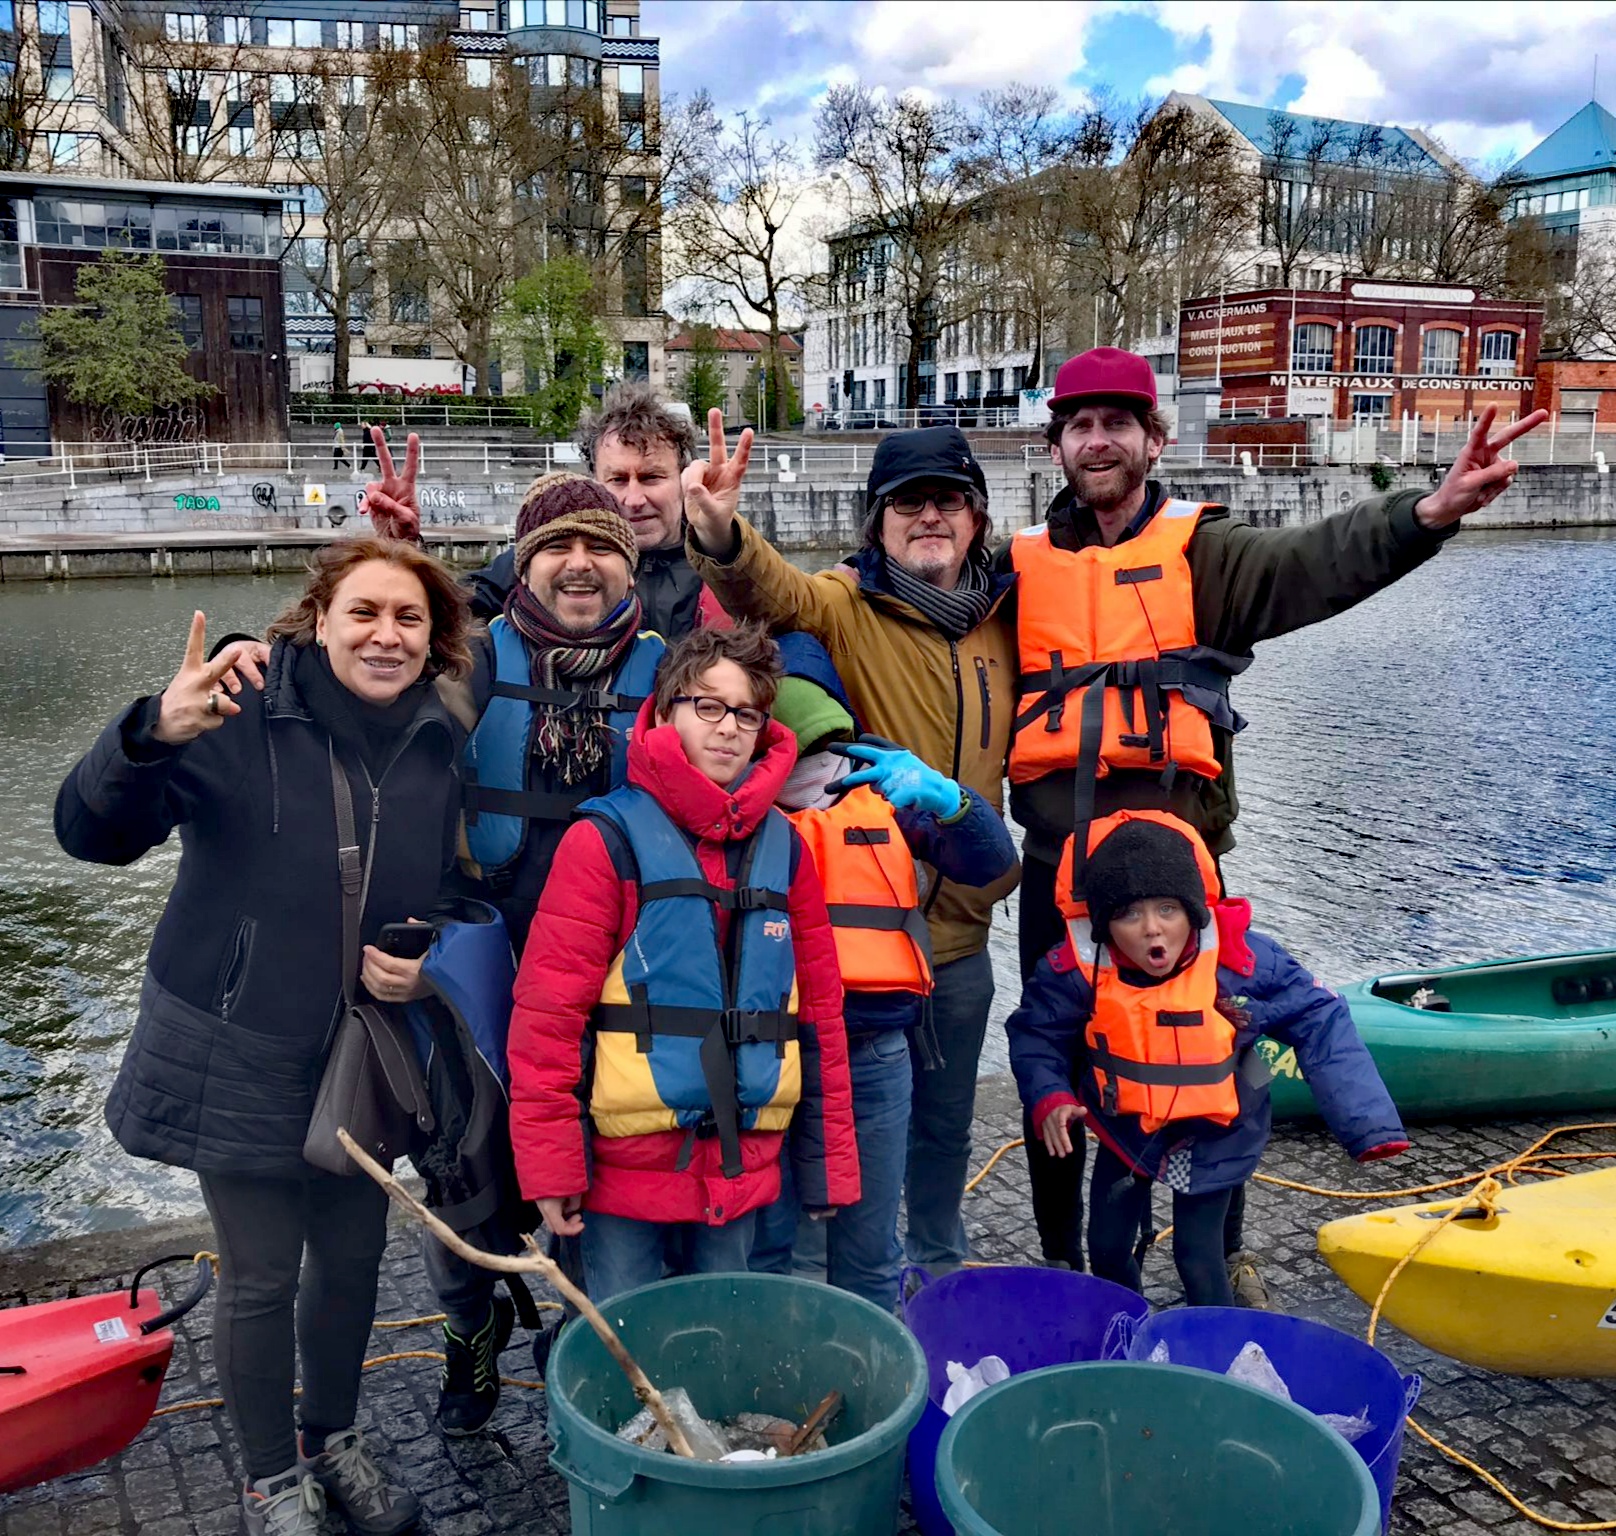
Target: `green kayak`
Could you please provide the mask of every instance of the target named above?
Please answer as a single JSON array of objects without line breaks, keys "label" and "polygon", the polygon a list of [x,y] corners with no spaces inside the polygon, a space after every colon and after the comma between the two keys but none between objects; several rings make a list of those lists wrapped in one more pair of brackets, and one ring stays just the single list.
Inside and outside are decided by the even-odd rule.
[{"label": "green kayak", "polygon": [[[1341,988],[1359,1031],[1405,1120],[1531,1113],[1616,1110],[1616,950],[1475,963],[1457,967],[1379,976]],[[1317,1113],[1293,1050],[1265,1038],[1257,1046],[1273,1073],[1272,1099],[1275,1118],[1293,1118]]]}]

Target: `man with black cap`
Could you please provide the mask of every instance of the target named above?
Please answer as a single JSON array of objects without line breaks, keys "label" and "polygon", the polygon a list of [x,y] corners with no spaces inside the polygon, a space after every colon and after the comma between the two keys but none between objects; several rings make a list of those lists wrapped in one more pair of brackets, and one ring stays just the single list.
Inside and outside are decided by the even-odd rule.
[{"label": "man with black cap", "polygon": [[[710,460],[692,463],[683,478],[691,564],[730,613],[781,630],[803,630],[823,642],[865,728],[902,745],[929,765],[1000,807],[1015,677],[1013,626],[1003,607],[1011,578],[989,569],[986,479],[963,434],[950,426],[893,434],[877,445],[868,481],[863,548],[842,566],[810,576],[791,565],[735,512],[752,438],[744,432],[733,459],[726,452],[720,412],[709,417]],[[993,904],[1015,887],[1014,870],[980,890],[934,879],[926,907],[935,963],[933,1021],[943,1065],[916,1072],[906,1183],[908,1257],[937,1270],[956,1268],[969,1256],[960,1208],[970,1155],[977,1064],[994,989],[986,945]]]},{"label": "man with black cap", "polygon": [[[1201,833],[1215,856],[1234,846],[1229,830],[1237,812],[1231,761],[1232,737],[1242,724],[1229,703],[1229,681],[1251,663],[1253,645],[1342,612],[1426,562],[1457,529],[1459,519],[1502,494],[1518,467],[1499,451],[1547,418],[1540,411],[1494,433],[1492,410],[1485,411],[1439,487],[1372,497],[1319,523],[1263,530],[1232,519],[1226,506],[1173,500],[1149,474],[1168,438],[1148,360],[1117,348],[1100,347],[1070,359],[1058,372],[1046,437],[1067,482],[1042,524],[1018,533],[999,556],[1000,569],[1016,573],[1020,698],[1009,762],[1012,815],[1026,829],[1019,937],[1023,978],[1064,932],[1054,900],[1056,866],[1065,837],[1119,808],[1171,810]],[[1025,1137],[1044,1256],[1080,1265],[1080,1154],[1056,1166],[1029,1123]],[[1230,1226],[1231,1253],[1246,1273],[1245,1299],[1260,1300],[1261,1286],[1239,1244],[1239,1199]]]}]

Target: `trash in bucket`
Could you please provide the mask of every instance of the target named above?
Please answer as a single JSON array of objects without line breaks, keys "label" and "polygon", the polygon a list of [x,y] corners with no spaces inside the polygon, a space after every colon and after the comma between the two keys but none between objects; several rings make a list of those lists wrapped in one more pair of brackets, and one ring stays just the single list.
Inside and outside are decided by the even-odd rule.
[{"label": "trash in bucket", "polygon": [[653,1381],[683,1384],[703,1416],[721,1421],[756,1412],[802,1424],[833,1389],[846,1396],[827,1449],[814,1454],[715,1465],[628,1445],[614,1433],[638,1408],[631,1387],[595,1334],[575,1321],[563,1330],[551,1355],[547,1381],[554,1465],[569,1484],[571,1530],[578,1536],[667,1536],[671,1532],[717,1532],[733,1536],[789,1531],[795,1536],[889,1536],[898,1521],[905,1439],[925,1403],[926,1373],[921,1347],[894,1317],[849,1293],[793,1277],[732,1274],[687,1276],[614,1297],[610,1313],[624,1342]]},{"label": "trash in bucket", "polygon": [[950,1420],[939,1445],[935,1479],[942,1510],[960,1536],[1067,1536],[1076,1528],[1088,1536],[1137,1536],[1143,1532],[1170,1532],[1174,1536],[1374,1536],[1381,1526],[1377,1492],[1368,1469],[1352,1449],[1308,1412],[1267,1394],[1204,1371],[1122,1360],[1053,1367],[1014,1377],[971,1400]]}]

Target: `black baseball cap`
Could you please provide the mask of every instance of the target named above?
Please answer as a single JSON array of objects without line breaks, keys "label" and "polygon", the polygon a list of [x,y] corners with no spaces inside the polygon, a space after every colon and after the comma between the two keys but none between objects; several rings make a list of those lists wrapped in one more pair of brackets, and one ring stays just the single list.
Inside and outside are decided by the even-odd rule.
[{"label": "black baseball cap", "polygon": [[876,448],[867,482],[866,511],[873,509],[878,501],[909,483],[921,480],[952,483],[977,489],[985,498],[987,492],[985,475],[962,431],[952,426],[939,426],[891,434],[881,440]]}]

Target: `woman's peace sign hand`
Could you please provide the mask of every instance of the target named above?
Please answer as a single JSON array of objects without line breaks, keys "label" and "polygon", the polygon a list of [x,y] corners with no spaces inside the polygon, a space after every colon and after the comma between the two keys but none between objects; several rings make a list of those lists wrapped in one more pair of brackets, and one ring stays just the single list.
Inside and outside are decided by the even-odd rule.
[{"label": "woman's peace sign hand", "polygon": [[421,522],[416,486],[420,447],[419,435],[411,431],[407,436],[404,466],[401,472],[395,468],[389,446],[379,426],[370,428],[381,479],[368,482],[365,488],[365,508],[379,536],[407,541],[419,540]]},{"label": "woman's peace sign hand", "polygon": [[256,663],[263,649],[257,641],[239,641],[228,646],[211,661],[205,659],[205,613],[197,610],[193,615],[182,665],[161,696],[159,718],[152,733],[166,745],[182,745],[223,724],[229,716],[240,713],[240,706],[230,697],[242,686],[235,670],[238,666],[262,689],[262,682]]}]

